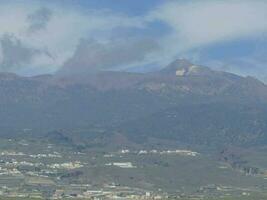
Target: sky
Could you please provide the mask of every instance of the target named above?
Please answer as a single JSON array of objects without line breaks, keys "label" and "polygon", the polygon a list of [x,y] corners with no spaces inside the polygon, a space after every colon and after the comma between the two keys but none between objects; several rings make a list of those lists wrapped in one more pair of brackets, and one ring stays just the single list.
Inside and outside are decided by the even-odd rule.
[{"label": "sky", "polygon": [[47,73],[70,74],[89,73],[100,70],[134,70],[144,71],[162,68],[175,59],[185,58],[196,64],[209,66],[214,69],[232,72],[245,76],[250,75],[267,82],[267,0],[204,0],[200,1],[192,0],[90,0],[15,0],[11,1],[0,0],[0,72],[15,72],[21,75],[29,76]]}]

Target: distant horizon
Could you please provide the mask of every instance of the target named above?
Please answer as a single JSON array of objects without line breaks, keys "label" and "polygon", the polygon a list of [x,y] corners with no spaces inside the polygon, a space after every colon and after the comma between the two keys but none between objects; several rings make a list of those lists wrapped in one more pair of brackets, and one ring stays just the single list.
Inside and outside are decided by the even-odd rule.
[{"label": "distant horizon", "polygon": [[[164,66],[150,70],[146,71],[138,70],[134,70],[128,69],[120,70],[114,69],[116,70],[109,69],[96,71],[90,75],[92,75],[107,72],[125,72],[135,74],[145,74],[153,72],[156,72],[161,70],[167,68],[169,64],[170,64],[178,60],[186,60],[190,62],[192,62],[191,61],[184,58],[177,58],[168,64],[168,65]],[[220,72],[224,72],[239,76],[244,78],[251,77],[256,79],[260,81],[265,84],[267,84],[264,80],[261,80],[255,76],[249,75],[244,75],[228,71],[221,69],[217,69],[210,66],[198,65],[197,63],[193,63],[191,64],[197,66],[202,67],[206,67],[212,70]],[[30,78],[46,76],[51,76],[55,77],[57,76],[56,72],[51,73],[47,73],[32,75],[22,75],[15,72],[0,72],[0,74],[15,75],[19,77]],[[85,74],[81,74],[77,73],[79,74],[66,75],[62,75],[58,77],[61,78],[69,78],[72,76],[78,77],[81,76],[88,76]]]}]

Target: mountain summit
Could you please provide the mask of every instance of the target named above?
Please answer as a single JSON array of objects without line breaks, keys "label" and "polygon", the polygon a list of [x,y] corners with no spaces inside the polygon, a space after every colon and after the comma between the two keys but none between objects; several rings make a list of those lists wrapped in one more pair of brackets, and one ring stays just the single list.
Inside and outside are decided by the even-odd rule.
[{"label": "mountain summit", "polygon": [[160,71],[160,73],[172,75],[181,76],[199,76],[208,75],[215,72],[213,71],[207,67],[196,65],[185,59],[177,59],[171,63],[166,67]]}]

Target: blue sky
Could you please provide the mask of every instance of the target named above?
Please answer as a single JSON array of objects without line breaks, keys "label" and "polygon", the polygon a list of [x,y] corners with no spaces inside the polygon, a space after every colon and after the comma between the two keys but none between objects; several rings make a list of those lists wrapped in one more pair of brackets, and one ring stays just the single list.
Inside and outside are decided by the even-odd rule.
[{"label": "blue sky", "polygon": [[219,1],[205,0],[201,1],[179,0],[92,0],[89,1],[79,0],[32,0],[22,1],[0,1],[0,71],[6,71],[18,73],[22,75],[33,75],[45,73],[81,73],[99,70],[144,68],[149,65],[149,69],[163,67],[177,58],[186,58],[197,64],[206,65],[212,68],[237,73],[244,76],[248,75],[255,76],[262,80],[267,81],[267,61],[266,56],[267,50],[267,0],[247,0]]},{"label": "blue sky", "polygon": [[89,0],[91,1],[77,0],[79,1],[71,0],[63,1],[65,0],[61,1],[63,4],[66,3],[70,5],[76,4],[84,8],[93,9],[110,9],[116,12],[126,13],[128,15],[135,16],[144,15],[152,9],[166,2],[166,0],[138,0]]}]

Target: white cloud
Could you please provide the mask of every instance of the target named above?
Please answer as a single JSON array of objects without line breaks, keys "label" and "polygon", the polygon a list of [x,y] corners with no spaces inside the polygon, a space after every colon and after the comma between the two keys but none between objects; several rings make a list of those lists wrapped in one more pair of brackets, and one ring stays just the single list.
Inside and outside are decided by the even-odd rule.
[{"label": "white cloud", "polygon": [[[109,44],[103,46],[103,51],[100,55],[107,53],[104,46],[117,45],[117,41],[127,41],[129,38],[117,36],[114,40],[114,30],[122,30],[136,28],[141,32],[135,34],[140,38],[144,38],[141,31],[146,29],[149,34],[150,22],[156,22],[160,21],[168,25],[172,31],[166,31],[165,36],[157,37],[152,39],[156,40],[161,49],[156,51],[150,51],[150,49],[146,52],[139,50],[145,55],[145,59],[137,59],[127,63],[128,67],[134,64],[141,64],[157,63],[162,66],[178,56],[186,55],[189,51],[219,42],[245,38],[257,37],[263,34],[267,33],[267,1],[261,0],[250,1],[250,0],[217,1],[213,0],[193,1],[168,1],[157,8],[146,13],[143,19],[141,17],[131,17],[126,15],[115,13],[109,10],[87,10],[76,7],[60,6],[54,3],[50,3],[43,1],[32,1],[30,0],[25,3],[17,3],[20,1],[16,1],[9,3],[1,3],[0,12],[0,39],[7,34],[11,35],[24,46],[18,51],[24,54],[23,50],[38,52],[43,53],[35,53],[25,62],[20,62],[15,65],[22,65],[13,69],[20,69],[18,72],[23,74],[53,72],[57,70],[69,60],[75,57],[75,52],[81,39],[85,39],[92,38],[100,44]],[[4,59],[4,54],[0,52],[0,61]],[[133,53],[133,59],[138,51],[136,47]],[[116,63],[116,67],[125,63]],[[5,65],[5,70],[9,67]],[[131,33],[134,37],[135,32]],[[158,31],[155,27],[154,31]],[[110,52],[115,58],[115,55]]]},{"label": "white cloud", "polygon": [[252,1],[250,0],[216,1],[206,0],[208,1],[171,1],[159,7],[148,15],[147,19],[150,21],[159,20],[164,22],[170,26],[173,32],[165,38],[165,45],[172,51],[180,52],[219,42],[247,37],[259,36],[262,34],[267,32],[267,1],[259,0]]},{"label": "white cloud", "polygon": [[29,30],[28,28],[29,33],[38,31],[46,28],[47,22],[48,24],[52,16],[52,11],[49,9],[45,7],[43,7],[37,10],[33,13],[32,13],[27,16],[27,20],[29,21]]},{"label": "white cloud", "polygon": [[3,71],[15,71],[21,68],[22,65],[28,65],[31,61],[33,57],[37,55],[41,55],[45,53],[37,49],[29,48],[26,46],[18,39],[12,35],[11,35],[5,34],[7,35],[3,35],[0,39],[1,56],[0,63],[0,70]]},{"label": "white cloud", "polygon": [[106,70],[117,69],[121,67],[125,69],[127,67],[133,64],[145,62],[153,52],[158,51],[159,47],[155,40],[149,39],[131,39],[119,39],[107,42],[103,42],[101,43],[94,40],[81,40],[73,56],[65,62],[61,70],[59,70],[59,74],[70,75],[75,73],[82,74],[86,74],[94,72],[100,70]]},{"label": "white cloud", "polygon": [[119,14],[113,13],[107,10],[103,11],[90,10],[85,12],[79,8],[61,7],[55,4],[43,3],[29,3],[23,4],[10,2],[12,3],[2,3],[0,9],[0,38],[7,34],[14,36],[17,40],[22,42],[27,49],[32,49],[44,52],[49,52],[49,56],[45,54],[37,54],[31,59],[31,63],[27,63],[22,67],[27,68],[20,71],[30,71],[28,69],[34,69],[35,73],[38,69],[43,72],[45,71],[49,72],[56,71],[68,59],[72,56],[81,38],[93,38],[99,40],[106,40],[109,36],[110,32],[115,28],[122,27],[143,27],[143,22],[139,18],[133,17],[132,18]]}]

